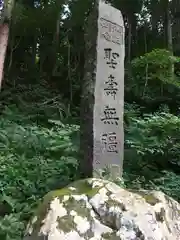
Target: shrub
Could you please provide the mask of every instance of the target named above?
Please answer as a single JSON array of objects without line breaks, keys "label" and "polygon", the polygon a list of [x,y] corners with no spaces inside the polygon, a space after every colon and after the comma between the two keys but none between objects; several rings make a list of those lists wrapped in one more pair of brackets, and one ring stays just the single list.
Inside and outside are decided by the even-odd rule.
[{"label": "shrub", "polygon": [[[0,189],[1,193],[0,206],[0,239],[22,239],[22,234],[31,214],[38,201],[49,191],[63,186],[77,177],[78,156],[78,138],[79,126],[64,124],[59,121],[53,121],[49,120],[50,127],[46,128],[32,123],[19,124],[8,117],[13,115],[5,113],[0,120]],[[16,109],[16,117],[18,114],[18,109]],[[23,115],[18,117],[22,120]],[[10,113],[12,109],[8,109],[8,112]]]},{"label": "shrub", "polygon": [[179,200],[180,200],[179,190],[180,182],[180,118],[167,112],[161,112],[153,115],[151,114],[146,115],[142,118],[138,117],[133,117],[129,118],[130,124],[126,126],[125,153],[124,168],[125,172],[124,177],[126,181],[128,187],[133,188],[148,188],[159,189]]}]

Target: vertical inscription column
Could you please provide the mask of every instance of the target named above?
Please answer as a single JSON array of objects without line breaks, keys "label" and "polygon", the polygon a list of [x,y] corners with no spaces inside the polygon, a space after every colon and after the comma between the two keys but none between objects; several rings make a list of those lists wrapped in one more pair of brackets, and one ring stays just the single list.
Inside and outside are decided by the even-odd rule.
[{"label": "vertical inscription column", "polygon": [[91,177],[96,171],[108,166],[111,168],[116,165],[115,170],[118,170],[118,176],[120,176],[122,172],[124,145],[123,114],[124,104],[124,25],[122,15],[120,11],[107,4],[102,0],[97,0],[92,3],[93,10],[89,16],[87,24],[85,28],[85,53],[84,78],[82,82],[81,113],[81,142],[80,149],[82,154],[82,158],[80,162],[80,167],[81,177]]},{"label": "vertical inscription column", "polygon": [[95,100],[94,105],[93,128],[94,139],[93,150],[93,168],[96,170],[109,166],[111,168],[113,164],[121,176],[122,171],[124,152],[124,132],[123,123],[124,101],[124,57],[125,53],[124,40],[124,24],[122,15],[120,11],[107,4],[106,4],[101,0],[99,1],[98,16],[98,32],[96,49],[97,53],[96,79],[95,84]]}]

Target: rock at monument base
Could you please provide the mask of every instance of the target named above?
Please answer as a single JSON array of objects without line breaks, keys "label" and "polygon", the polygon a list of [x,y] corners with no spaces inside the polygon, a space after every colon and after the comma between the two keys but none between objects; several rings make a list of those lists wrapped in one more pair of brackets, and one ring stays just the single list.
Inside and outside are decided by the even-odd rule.
[{"label": "rock at monument base", "polygon": [[161,192],[140,190],[135,192],[121,188],[115,184],[106,180],[92,178],[75,182],[63,189],[51,192],[45,196],[44,201],[41,205],[36,215],[28,225],[25,240],[36,240],[40,239],[57,240],[119,240],[133,240],[137,239],[152,240],[180,240],[180,205],[175,201]]}]

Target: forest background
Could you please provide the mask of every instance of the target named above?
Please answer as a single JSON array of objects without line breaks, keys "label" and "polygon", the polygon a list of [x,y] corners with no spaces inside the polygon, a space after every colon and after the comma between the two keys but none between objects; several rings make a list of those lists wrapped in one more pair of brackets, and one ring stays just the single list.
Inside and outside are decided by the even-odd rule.
[{"label": "forest background", "polygon": [[[79,177],[77,169],[79,160],[80,101],[84,67],[84,34],[87,18],[92,8],[93,0],[17,0],[12,11],[12,19],[9,25],[10,31],[4,69],[4,75],[0,97],[0,205],[0,240],[21,240],[26,225],[39,201],[49,191],[63,186]],[[123,182],[119,183],[128,188],[137,189],[141,188],[161,190],[180,202],[180,69],[180,0],[110,0],[111,4],[122,11],[124,17],[126,34],[125,85],[125,107],[124,122],[125,132],[124,167]]]}]

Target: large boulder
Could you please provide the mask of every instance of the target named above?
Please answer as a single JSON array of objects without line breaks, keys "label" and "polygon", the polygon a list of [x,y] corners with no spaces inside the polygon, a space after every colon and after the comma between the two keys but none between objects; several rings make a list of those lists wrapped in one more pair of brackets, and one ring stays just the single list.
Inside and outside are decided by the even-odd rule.
[{"label": "large boulder", "polygon": [[51,192],[45,196],[44,201],[39,208],[36,214],[28,226],[24,240],[99,240],[180,240],[180,205],[175,201],[161,192],[140,190],[136,192],[124,189],[113,183],[105,180],[95,179],[88,179],[75,182],[63,189]]}]

